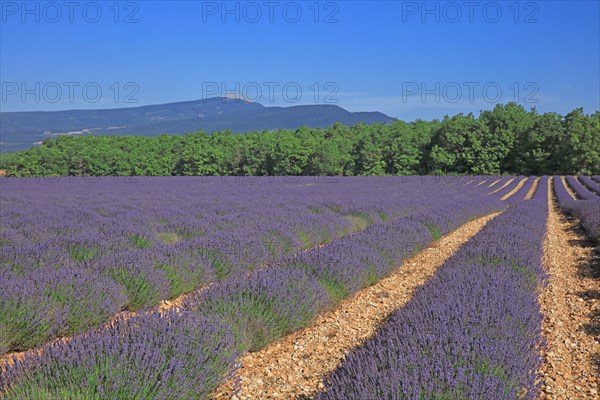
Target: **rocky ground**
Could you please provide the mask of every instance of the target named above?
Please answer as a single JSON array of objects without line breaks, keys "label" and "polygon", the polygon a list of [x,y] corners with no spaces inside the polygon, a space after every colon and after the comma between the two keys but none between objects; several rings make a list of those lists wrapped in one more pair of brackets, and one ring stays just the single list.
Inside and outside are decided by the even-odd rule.
[{"label": "rocky ground", "polygon": [[576,221],[563,215],[558,209],[552,197],[548,222],[548,233],[545,245],[545,264],[549,277],[548,285],[542,292],[540,297],[541,307],[544,314],[543,330],[547,343],[542,370],[543,378],[541,399],[599,399],[600,369],[600,262],[597,246],[588,240]]}]

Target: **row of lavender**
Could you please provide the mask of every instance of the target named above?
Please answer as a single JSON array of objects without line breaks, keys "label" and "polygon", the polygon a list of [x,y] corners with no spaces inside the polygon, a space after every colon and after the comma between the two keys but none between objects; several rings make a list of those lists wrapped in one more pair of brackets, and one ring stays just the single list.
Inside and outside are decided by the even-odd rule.
[{"label": "row of lavender", "polygon": [[123,309],[135,310],[148,307],[224,278],[233,273],[250,270],[316,245],[326,243],[377,222],[415,212],[426,207],[433,193],[439,192],[453,199],[466,194],[446,182],[416,178],[383,180],[375,179],[356,184],[354,179],[322,180],[303,178],[290,182],[231,180],[192,178],[137,178],[135,182],[105,178],[97,180],[74,179],[40,180],[2,180],[0,202],[0,353],[29,348],[57,336],[72,334],[97,325]]},{"label": "row of lavender", "polygon": [[[317,313],[332,307],[341,299],[384,276],[404,259],[432,241],[432,232],[445,233],[470,219],[502,208],[504,204],[499,200],[512,186],[489,196],[487,185],[472,186],[470,198],[432,200],[432,206],[426,211],[383,224],[376,224],[364,230],[317,249],[313,249],[266,269],[261,269],[248,274],[237,274],[188,299],[181,314],[171,313],[161,315],[155,312],[115,322],[118,333],[113,330],[99,330],[80,335],[67,343],[57,343],[43,347],[40,353],[30,355],[8,367],[0,380],[0,390],[5,392],[8,399],[77,398],[204,398],[235,368],[235,358],[241,351],[258,349],[285,334],[309,323]],[[468,190],[460,185],[463,192]]]},{"label": "row of lavender", "polygon": [[492,198],[487,197],[488,189],[484,186],[475,188],[470,199],[440,199],[424,210],[385,224],[376,224],[359,233],[342,238],[323,247],[313,248],[277,263],[267,270],[262,270],[250,275],[242,274],[213,286],[197,295],[189,297],[183,307],[207,317],[212,316],[224,319],[231,326],[241,350],[255,351],[283,335],[307,324],[322,310],[333,308],[339,301],[385,277],[405,259],[426,246],[434,239],[455,229],[469,220],[503,208],[503,203],[498,200],[506,191],[499,192]]},{"label": "row of lavender", "polygon": [[547,177],[543,177],[532,200],[515,204],[487,225],[441,267],[433,278],[417,292],[408,304],[395,312],[377,334],[362,347],[349,353],[341,366],[330,375],[324,392],[319,394],[318,399],[373,399],[536,399],[539,392],[537,371],[541,362],[540,349],[543,344],[541,333],[542,316],[537,299],[537,289],[545,282],[545,273],[542,266],[543,246],[548,212],[548,194]]},{"label": "row of lavender", "polygon": [[574,200],[565,187],[563,182],[557,175],[553,179],[554,192],[559,205],[562,209],[580,220],[583,226],[591,237],[596,240],[600,240],[600,197],[587,189],[589,188],[597,188],[600,184],[594,185],[581,177],[579,179],[587,185],[582,185],[575,177],[569,176],[565,178],[568,184],[580,199]]},{"label": "row of lavender", "polygon": [[579,199],[584,200],[593,200],[598,198],[596,194],[600,189],[600,184],[594,184],[596,181],[583,179],[584,177],[565,176],[565,180],[569,186],[575,193]]},{"label": "row of lavender", "polygon": [[[547,176],[541,177],[533,176],[529,176],[525,181],[525,182],[521,189],[506,200],[509,204],[513,204],[518,203],[526,199],[529,194],[529,192],[533,189],[536,181],[538,185],[547,185]],[[537,185],[534,190],[537,192]]]},{"label": "row of lavender", "polygon": [[595,180],[592,178],[585,176],[579,176],[578,178],[581,183],[589,190],[596,194],[596,195],[600,195],[600,178],[599,176],[599,180]]},{"label": "row of lavender", "polygon": [[[134,185],[117,185],[108,178],[91,185],[83,180],[40,184],[31,180],[4,186],[4,191],[13,195],[4,197],[3,233],[4,297],[13,318],[14,337],[9,347],[24,348],[34,345],[44,338],[76,332],[82,328],[99,323],[123,308],[134,310],[152,306],[162,299],[172,298],[225,276],[231,268],[252,268],[266,259],[265,252],[285,252],[312,245],[352,231],[351,211],[346,210],[335,213],[326,209],[318,215],[283,199],[281,194],[267,186],[265,196],[275,203],[272,208],[259,207],[248,185],[235,185],[241,198],[237,202],[230,184],[214,188],[214,182],[194,180],[179,181],[163,180],[140,180]],[[257,224],[272,228],[266,231],[259,230]],[[376,218],[363,211],[362,215]],[[274,240],[262,239],[270,235]],[[213,202],[219,196],[221,203]]]}]

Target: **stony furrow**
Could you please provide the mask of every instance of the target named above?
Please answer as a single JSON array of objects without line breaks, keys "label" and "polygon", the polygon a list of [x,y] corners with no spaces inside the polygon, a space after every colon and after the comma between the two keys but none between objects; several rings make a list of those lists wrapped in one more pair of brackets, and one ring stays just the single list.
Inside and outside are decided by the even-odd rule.
[{"label": "stony furrow", "polygon": [[541,307],[544,314],[543,330],[547,343],[542,370],[543,378],[541,399],[597,399],[600,380],[600,368],[598,364],[600,360],[600,288],[598,277],[594,278],[592,268],[599,260],[594,258],[594,244],[587,239],[577,221],[561,213],[550,191],[550,211],[548,221],[548,232],[545,247],[544,263],[549,277],[548,285],[542,292],[540,298]]}]

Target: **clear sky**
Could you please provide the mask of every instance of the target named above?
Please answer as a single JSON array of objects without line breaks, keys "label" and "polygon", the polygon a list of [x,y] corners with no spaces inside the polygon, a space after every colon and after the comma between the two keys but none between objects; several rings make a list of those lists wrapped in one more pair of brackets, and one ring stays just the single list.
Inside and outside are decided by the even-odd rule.
[{"label": "clear sky", "polygon": [[371,2],[349,1],[163,2],[159,1],[109,2],[60,1],[50,2],[1,1],[0,46],[1,110],[6,111],[51,110],[82,108],[112,108],[198,99],[235,92],[266,105],[281,105],[334,103],[353,111],[379,111],[406,120],[439,118],[447,114],[477,111],[515,100],[529,108],[563,113],[580,106],[588,114],[600,109],[600,1],[541,1]]}]

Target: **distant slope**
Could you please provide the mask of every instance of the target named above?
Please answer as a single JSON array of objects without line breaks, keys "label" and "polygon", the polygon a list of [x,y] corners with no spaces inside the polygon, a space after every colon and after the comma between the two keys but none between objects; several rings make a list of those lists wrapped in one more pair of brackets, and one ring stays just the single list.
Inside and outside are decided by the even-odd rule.
[{"label": "distant slope", "polygon": [[325,127],[337,122],[350,126],[360,122],[367,124],[390,122],[394,119],[378,112],[351,112],[334,105],[315,105],[284,107],[266,107],[258,103],[220,97],[201,100],[128,108],[97,110],[78,110],[43,112],[0,112],[0,151],[12,151],[25,149],[42,140],[62,134],[130,135],[156,136],[164,133],[177,134],[192,132],[202,129],[207,132],[229,129],[237,133],[243,133],[254,130],[275,129],[295,129],[304,125],[311,127]]}]

